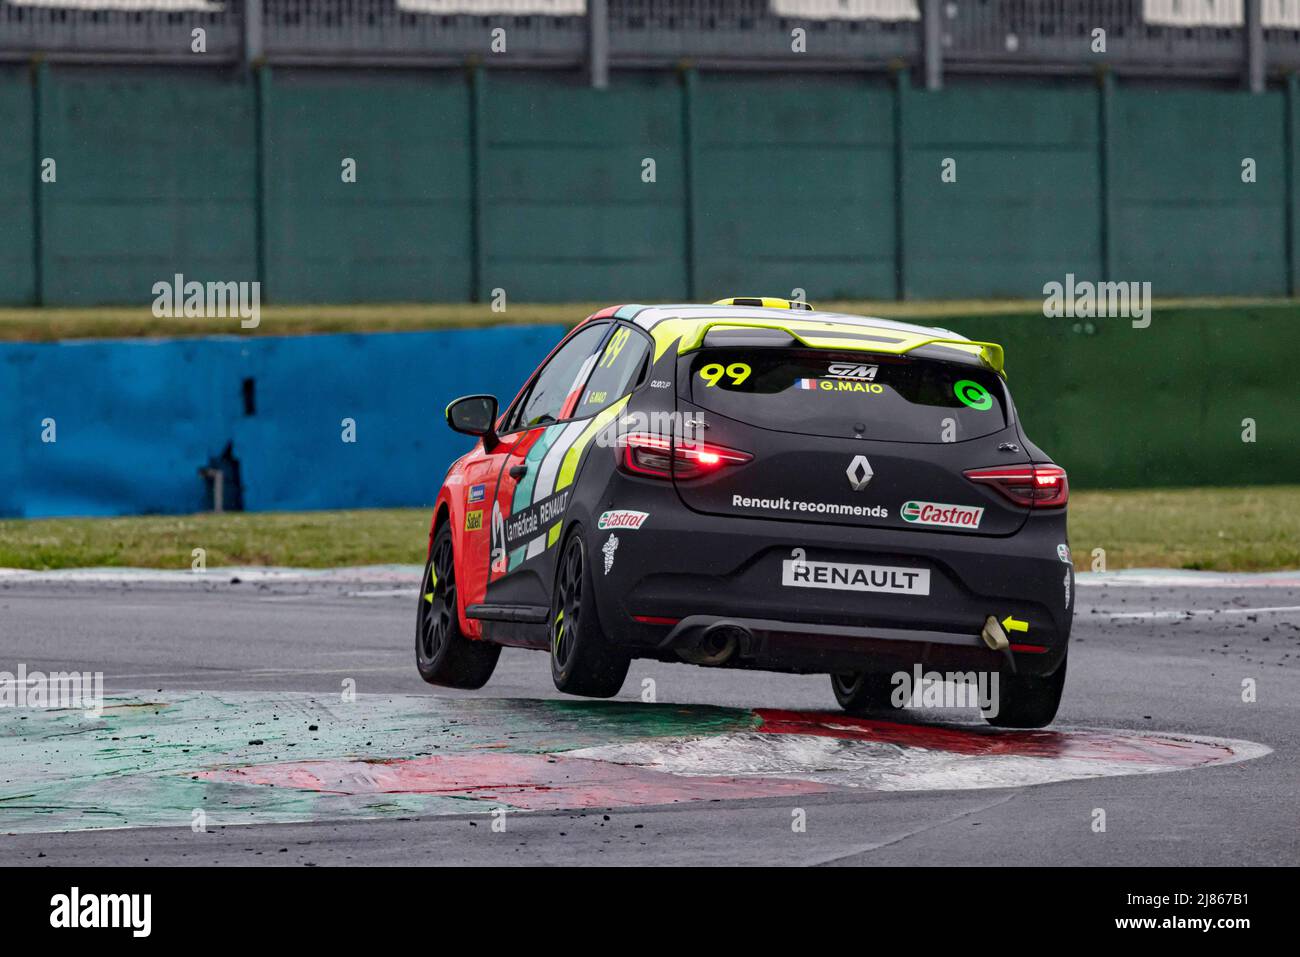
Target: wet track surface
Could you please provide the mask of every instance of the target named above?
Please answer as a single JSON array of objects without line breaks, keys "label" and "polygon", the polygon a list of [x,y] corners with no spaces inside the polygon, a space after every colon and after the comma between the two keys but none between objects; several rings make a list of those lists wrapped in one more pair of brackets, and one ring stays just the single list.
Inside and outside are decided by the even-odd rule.
[{"label": "wet track surface", "polygon": [[[1300,575],[1242,579],[1133,578],[1081,586],[1069,678],[1058,722],[1045,732],[993,732],[969,709],[918,709],[859,720],[837,714],[827,680],[635,662],[620,698],[599,703],[557,695],[543,654],[506,650],[493,680],[481,692],[452,692],[423,685],[412,666],[414,593],[398,571],[299,579],[213,573],[201,580],[141,575],[131,582],[85,576],[0,576],[0,671],[103,671],[108,706],[102,715],[0,708],[0,864],[626,862],[1300,864],[1300,690]],[[1258,701],[1242,702],[1244,679],[1254,679]],[[1105,812],[1106,832],[1093,832],[1098,809]],[[208,830],[191,829],[200,810]],[[641,701],[652,682],[656,704]]]}]

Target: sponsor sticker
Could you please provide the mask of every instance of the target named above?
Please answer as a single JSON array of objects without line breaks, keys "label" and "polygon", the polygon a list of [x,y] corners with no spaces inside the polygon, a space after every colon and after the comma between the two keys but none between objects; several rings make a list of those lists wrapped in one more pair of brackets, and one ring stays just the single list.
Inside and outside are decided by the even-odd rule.
[{"label": "sponsor sticker", "polygon": [[887,508],[877,505],[850,505],[835,503],[804,501],[786,497],[762,498],[733,495],[731,505],[736,508],[756,509],[766,511],[779,511],[805,514],[832,515],[854,517],[886,518],[890,515]]},{"label": "sponsor sticker", "polygon": [[610,510],[602,513],[598,520],[598,529],[639,529],[649,516],[647,512],[632,510]]},{"label": "sponsor sticker", "polygon": [[604,574],[608,575],[612,568],[614,561],[616,551],[619,545],[619,540],[615,534],[611,532],[609,537],[604,544],[601,549],[604,559]]},{"label": "sponsor sticker", "polygon": [[473,503],[482,502],[485,498],[485,484],[477,484],[470,487],[468,495],[468,502]]},{"label": "sponsor sticker", "polygon": [[1057,545],[1057,554],[1060,561],[1067,563],[1072,563],[1072,558],[1070,550],[1067,544],[1061,544]]},{"label": "sponsor sticker", "polygon": [[796,558],[783,560],[782,584],[787,587],[799,587],[900,594],[930,595],[930,573],[928,569],[811,561]]},{"label": "sponsor sticker", "polygon": [[828,365],[827,375],[833,378],[874,381],[878,370],[878,365],[865,365],[849,363],[832,363]]},{"label": "sponsor sticker", "polygon": [[981,385],[971,380],[962,379],[956,382],[953,387],[956,398],[965,405],[978,411],[987,411],[993,406],[993,399],[990,393]]},{"label": "sponsor sticker", "polygon": [[909,523],[933,526],[977,529],[979,525],[985,508],[950,504],[916,501],[908,501],[901,506],[899,515]]},{"label": "sponsor sticker", "polygon": [[465,527],[466,531],[480,530],[483,526],[483,510],[474,510],[466,512]]},{"label": "sponsor sticker", "polygon": [[490,540],[490,570],[492,574],[504,574],[507,569],[507,563],[506,536],[504,518],[499,501],[494,501],[492,510]]},{"label": "sponsor sticker", "polygon": [[508,550],[546,531],[547,527],[555,521],[563,517],[571,489],[565,489],[564,491],[545,498],[503,519],[504,546]]}]

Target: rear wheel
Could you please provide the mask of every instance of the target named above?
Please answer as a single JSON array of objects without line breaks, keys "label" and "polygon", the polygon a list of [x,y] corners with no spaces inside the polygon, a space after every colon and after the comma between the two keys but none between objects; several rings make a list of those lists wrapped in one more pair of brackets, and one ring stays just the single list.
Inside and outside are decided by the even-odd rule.
[{"label": "rear wheel", "polygon": [[594,606],[594,597],[585,548],[580,529],[575,528],[565,544],[558,566],[553,593],[550,624],[550,658],[553,681],[558,690],[569,694],[607,698],[616,695],[621,688],[630,665],[630,657],[610,646],[601,630]]},{"label": "rear wheel", "polygon": [[835,674],[830,675],[833,693],[842,709],[851,714],[860,714],[872,711],[894,710],[891,698],[893,688],[889,673],[866,672]]},{"label": "rear wheel", "polygon": [[444,524],[436,533],[420,591],[416,636],[416,662],[421,678],[432,684],[467,689],[481,688],[491,677],[500,654],[500,646],[484,640],[472,640],[462,633],[459,620],[452,538],[449,524]]},{"label": "rear wheel", "polygon": [[1056,671],[1049,676],[1037,677],[1001,674],[999,678],[998,711],[994,716],[984,715],[986,721],[993,726],[1013,728],[1041,728],[1051,723],[1057,712],[1062,694],[1066,673],[1066,662],[1064,658]]}]

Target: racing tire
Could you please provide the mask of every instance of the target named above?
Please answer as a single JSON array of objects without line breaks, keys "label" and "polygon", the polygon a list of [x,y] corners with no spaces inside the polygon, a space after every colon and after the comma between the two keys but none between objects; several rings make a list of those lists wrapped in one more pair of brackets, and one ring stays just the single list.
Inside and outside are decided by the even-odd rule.
[{"label": "racing tire", "polygon": [[996,716],[984,715],[985,721],[994,727],[1029,729],[1046,727],[1055,718],[1063,692],[1067,662],[1064,658],[1054,673],[1046,676],[1024,676],[1001,673],[999,681],[999,709]]},{"label": "racing tire", "polygon": [[611,646],[602,632],[595,608],[594,587],[581,529],[575,527],[566,541],[557,567],[550,613],[550,662],[554,685],[561,692],[589,697],[608,698],[617,694],[624,683],[630,664],[630,656]]},{"label": "racing tire", "polygon": [[857,672],[830,675],[832,689],[838,703],[845,712],[856,715],[874,711],[895,711],[891,698],[893,687],[889,673],[875,672]]},{"label": "racing tire", "polygon": [[431,684],[464,689],[482,688],[492,675],[502,647],[489,641],[471,639],[463,634],[460,623],[452,538],[449,524],[444,522],[435,535],[420,590],[415,642],[417,668],[423,680]]}]

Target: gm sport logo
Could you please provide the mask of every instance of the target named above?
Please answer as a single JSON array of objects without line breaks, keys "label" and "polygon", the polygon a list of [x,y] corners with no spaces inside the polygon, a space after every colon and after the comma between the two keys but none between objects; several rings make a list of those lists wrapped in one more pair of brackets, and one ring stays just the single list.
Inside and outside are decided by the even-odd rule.
[{"label": "gm sport logo", "polygon": [[864,365],[848,363],[833,363],[828,365],[827,376],[831,378],[844,379],[858,381],[874,381],[878,371],[878,365]]},{"label": "gm sport logo", "polygon": [[909,523],[933,526],[965,528],[974,529],[979,527],[985,508],[929,502],[907,501],[900,509],[900,516]]},{"label": "gm sport logo", "polygon": [[73,886],[68,894],[55,894],[51,900],[50,927],[62,929],[91,928],[129,928],[135,938],[151,936],[151,894],[82,894],[77,886]]}]

